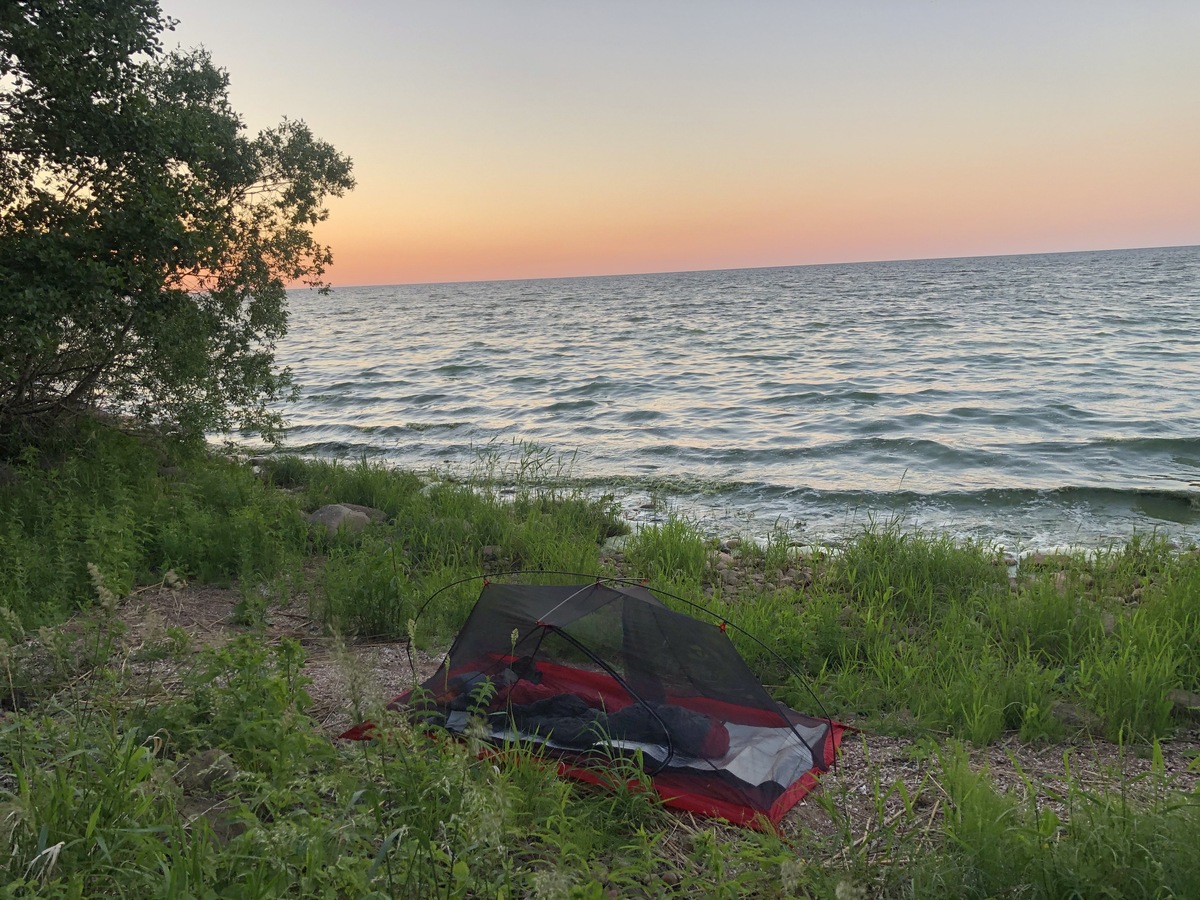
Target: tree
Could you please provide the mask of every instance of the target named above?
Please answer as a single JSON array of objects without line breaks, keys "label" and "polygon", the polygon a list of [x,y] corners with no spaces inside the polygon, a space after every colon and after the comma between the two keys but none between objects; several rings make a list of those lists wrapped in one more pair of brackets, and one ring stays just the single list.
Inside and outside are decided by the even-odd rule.
[{"label": "tree", "polygon": [[291,393],[290,375],[274,366],[274,344],[287,332],[286,284],[301,283],[327,290],[323,277],[332,255],[311,233],[327,213],[323,202],[352,188],[351,161],[314,137],[303,122],[290,120],[250,138],[228,99],[228,77],[203,50],[164,52],[161,37],[174,26],[154,0],[5,0],[0,6],[0,432],[34,420],[51,420],[95,406],[154,421],[188,436],[245,427],[272,438],[281,422],[271,405]]}]

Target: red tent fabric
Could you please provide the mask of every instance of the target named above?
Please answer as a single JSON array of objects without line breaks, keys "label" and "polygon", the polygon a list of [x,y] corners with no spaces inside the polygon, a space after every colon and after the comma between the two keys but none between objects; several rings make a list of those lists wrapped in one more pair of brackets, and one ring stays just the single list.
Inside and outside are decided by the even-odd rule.
[{"label": "red tent fabric", "polygon": [[[777,823],[815,784],[834,761],[845,727],[836,721],[803,715],[773,700],[739,655],[723,628],[672,610],[645,588],[597,582],[585,585],[485,584],[472,613],[439,670],[416,691],[401,694],[388,706],[406,710],[426,723],[461,734],[473,716],[483,720],[483,736],[498,744],[515,741],[540,744],[545,755],[557,758],[563,775],[603,785],[603,769],[616,755],[640,752],[652,785],[667,805],[753,827]],[[360,739],[370,734],[370,723],[347,731],[342,737]]]}]

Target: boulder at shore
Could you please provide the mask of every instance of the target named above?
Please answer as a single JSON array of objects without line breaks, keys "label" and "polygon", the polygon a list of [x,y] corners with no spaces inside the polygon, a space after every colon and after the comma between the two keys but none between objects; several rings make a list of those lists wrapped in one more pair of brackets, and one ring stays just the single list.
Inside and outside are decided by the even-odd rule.
[{"label": "boulder at shore", "polygon": [[331,538],[342,528],[351,533],[361,532],[367,525],[386,520],[386,514],[381,510],[357,504],[342,503],[323,506],[308,515],[305,520],[311,525],[324,527]]}]

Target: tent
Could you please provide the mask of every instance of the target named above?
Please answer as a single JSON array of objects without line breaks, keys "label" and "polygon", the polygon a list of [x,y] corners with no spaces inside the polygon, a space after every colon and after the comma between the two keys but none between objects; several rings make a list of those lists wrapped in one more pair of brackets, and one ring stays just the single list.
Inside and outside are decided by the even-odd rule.
[{"label": "tent", "polygon": [[[831,720],[803,715],[773,700],[743,660],[726,633],[727,622],[707,623],[671,609],[642,585],[597,582],[583,585],[485,584],[472,612],[438,671],[418,688],[395,697],[388,708],[406,710],[423,722],[463,734],[472,717],[481,718],[483,736],[497,745],[512,741],[537,743],[568,776],[597,784],[616,755],[640,753],[650,782],[667,805],[753,827],[776,822],[816,784],[816,777],[833,763],[845,726]],[[368,737],[370,723],[350,730],[344,738]]]}]

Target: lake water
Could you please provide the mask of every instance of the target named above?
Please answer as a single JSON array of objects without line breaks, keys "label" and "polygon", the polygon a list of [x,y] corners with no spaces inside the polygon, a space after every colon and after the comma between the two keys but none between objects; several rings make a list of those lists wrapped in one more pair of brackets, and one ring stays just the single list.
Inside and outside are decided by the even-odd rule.
[{"label": "lake water", "polygon": [[1188,544],[1200,533],[1200,247],[504,282],[344,288],[325,298],[305,291],[291,294],[291,332],[277,353],[302,387],[301,399],[289,409],[288,448],[305,454],[356,459],[366,456],[422,471],[468,471],[483,458],[514,460],[514,440],[545,448],[525,458],[618,498],[631,519],[655,521],[669,511],[690,516],[716,534],[764,534],[775,526],[789,527],[800,541],[833,540],[874,520],[996,543],[1015,551],[1068,545],[1099,546],[1156,530]]}]

